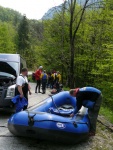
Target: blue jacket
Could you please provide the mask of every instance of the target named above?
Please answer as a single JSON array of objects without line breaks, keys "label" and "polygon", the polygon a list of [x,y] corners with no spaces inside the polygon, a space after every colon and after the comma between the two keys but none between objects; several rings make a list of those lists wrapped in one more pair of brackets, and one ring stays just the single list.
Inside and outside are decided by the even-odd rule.
[{"label": "blue jacket", "polygon": [[25,106],[29,105],[28,104],[28,100],[27,102],[26,98],[22,97],[24,98],[20,98],[20,95],[15,96],[14,99],[13,97],[11,101],[15,104],[16,108],[16,113],[21,111],[24,107]]}]

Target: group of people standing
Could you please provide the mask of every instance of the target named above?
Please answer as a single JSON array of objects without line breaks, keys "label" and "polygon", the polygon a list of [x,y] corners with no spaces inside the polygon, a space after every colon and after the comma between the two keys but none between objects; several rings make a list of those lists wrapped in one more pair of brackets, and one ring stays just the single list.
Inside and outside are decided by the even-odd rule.
[{"label": "group of people standing", "polygon": [[[36,84],[35,93],[41,93],[40,88],[41,90],[41,84],[42,86],[42,94],[45,94],[46,92],[46,86],[47,88],[50,87],[51,89],[56,88],[57,90],[61,89],[59,87],[61,86],[59,86],[61,82],[61,75],[59,71],[55,72],[57,71],[52,71],[52,73],[46,73],[46,70],[43,70],[43,68],[41,65],[35,72],[34,74],[33,72],[34,79],[36,80]],[[37,90],[38,88],[38,92]]]}]

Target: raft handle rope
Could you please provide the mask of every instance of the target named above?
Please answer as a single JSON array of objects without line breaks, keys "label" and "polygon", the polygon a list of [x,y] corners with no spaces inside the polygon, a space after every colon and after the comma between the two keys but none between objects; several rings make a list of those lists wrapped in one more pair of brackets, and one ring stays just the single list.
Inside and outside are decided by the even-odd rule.
[{"label": "raft handle rope", "polygon": [[60,111],[54,101],[53,97],[51,96],[50,96],[52,100],[52,101],[59,113],[59,114],[63,115],[60,113]]},{"label": "raft handle rope", "polygon": [[37,114],[35,114],[31,116],[29,114],[29,110],[28,112],[28,117],[29,119],[28,124],[29,126],[33,126],[35,121],[34,118],[34,116]]}]

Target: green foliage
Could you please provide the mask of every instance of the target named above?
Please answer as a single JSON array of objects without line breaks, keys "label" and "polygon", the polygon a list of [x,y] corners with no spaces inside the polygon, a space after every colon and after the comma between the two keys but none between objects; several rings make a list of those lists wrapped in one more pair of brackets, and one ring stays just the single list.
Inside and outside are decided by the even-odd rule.
[{"label": "green foliage", "polygon": [[39,43],[42,37],[42,31],[40,34],[40,30],[42,30],[42,26],[38,21],[34,20],[29,20],[25,17],[27,16],[23,16],[23,18],[20,23],[18,29],[18,53],[20,53],[26,60],[27,64],[29,68],[34,68],[36,64],[38,61],[38,54],[37,54],[38,52],[37,45],[39,45]]},{"label": "green foliage", "polygon": [[65,91],[69,91],[71,89],[67,87],[63,87],[64,92]]},{"label": "green foliage", "polygon": [[26,17],[27,16],[23,16],[23,18],[21,22],[20,23],[18,31],[18,46],[19,52],[20,54],[24,54],[24,53],[26,49],[30,49],[30,45],[29,30],[29,26],[28,21]]},{"label": "green foliage", "polygon": [[16,43],[15,39],[16,35],[16,31],[12,28],[12,24],[8,23],[4,23],[0,22],[0,53],[3,53],[1,52],[6,53],[15,53],[16,51]]},{"label": "green foliage", "polygon": [[5,8],[1,6],[0,7],[0,21],[5,22],[11,22],[15,25],[17,25],[20,21],[22,19],[22,15],[18,12],[13,10],[14,9]]},{"label": "green foliage", "polygon": [[113,123],[113,110],[112,112],[109,108],[105,107],[101,107],[100,112],[100,114],[105,116],[108,120],[109,121],[112,123]]}]

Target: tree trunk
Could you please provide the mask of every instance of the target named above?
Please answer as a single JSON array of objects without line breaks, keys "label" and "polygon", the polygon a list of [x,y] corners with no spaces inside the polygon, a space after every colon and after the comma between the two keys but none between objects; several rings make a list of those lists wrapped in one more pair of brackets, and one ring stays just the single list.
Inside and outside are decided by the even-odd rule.
[{"label": "tree trunk", "polygon": [[69,30],[70,44],[70,68],[69,77],[68,81],[70,81],[69,86],[70,88],[74,88],[74,53],[75,55],[74,45],[73,30],[73,20],[74,16],[75,6],[76,0],[71,0],[70,7],[70,23]]},{"label": "tree trunk", "polygon": [[74,47],[74,43],[73,40],[70,44],[71,53],[70,62],[70,88],[74,88],[74,59],[75,51]]},{"label": "tree trunk", "polygon": [[[77,0],[68,0],[68,2],[70,10],[69,9],[70,13],[70,20],[69,31],[70,47],[70,66],[69,70],[70,69],[68,81],[71,83],[68,83],[68,84],[70,88],[74,88],[75,83],[73,82],[75,82],[74,79],[74,68],[75,70],[74,65],[75,49],[75,43],[76,35],[79,29],[80,25],[82,21],[85,10],[87,7],[87,5],[89,1],[90,0],[85,0],[84,6],[83,7],[76,15],[75,17],[75,13],[76,5]],[[80,17],[78,22],[75,29],[74,27],[75,26],[73,26],[77,17],[78,17],[78,14],[80,14]],[[91,4],[88,5],[89,7]]]}]

